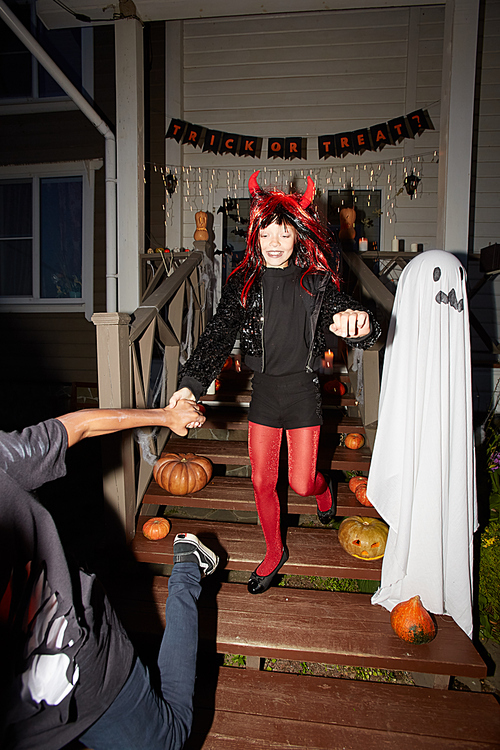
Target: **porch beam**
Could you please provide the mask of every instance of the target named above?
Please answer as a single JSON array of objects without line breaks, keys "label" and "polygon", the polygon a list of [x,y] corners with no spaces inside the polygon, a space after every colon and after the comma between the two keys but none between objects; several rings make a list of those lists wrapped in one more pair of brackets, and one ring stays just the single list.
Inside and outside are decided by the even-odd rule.
[{"label": "porch beam", "polygon": [[[183,40],[184,31],[182,20],[165,22],[165,133],[172,118],[184,119]],[[166,197],[166,211],[170,215],[166,217],[165,240],[165,247],[174,248],[181,248],[183,244],[183,180],[181,179],[183,162],[183,146],[170,138],[165,140],[165,166],[178,170],[178,182],[175,192],[170,196]]]},{"label": "porch beam", "polygon": [[130,17],[115,23],[117,151],[117,230],[118,252],[118,311],[125,313],[133,313],[140,306],[139,277],[139,253],[144,251],[144,81],[143,25],[137,18]]},{"label": "porch beam", "polygon": [[447,0],[445,12],[445,32],[443,49],[442,92],[439,157],[438,192],[437,247],[455,254],[466,263],[466,254],[468,249],[473,125],[479,8],[479,0]]}]

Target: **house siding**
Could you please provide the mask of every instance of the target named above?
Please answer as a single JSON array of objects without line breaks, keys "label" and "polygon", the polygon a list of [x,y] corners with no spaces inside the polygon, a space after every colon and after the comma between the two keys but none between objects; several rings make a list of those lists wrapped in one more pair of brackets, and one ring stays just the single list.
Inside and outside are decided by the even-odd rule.
[{"label": "house siding", "polygon": [[[196,170],[217,170],[210,184],[219,189],[229,186],[230,194],[247,195],[245,181],[253,169],[281,171],[280,180],[292,173],[299,178],[310,172],[321,192],[336,187],[349,187],[351,176],[355,188],[366,185],[366,166],[375,170],[378,187],[383,188],[384,214],[381,233],[381,249],[389,249],[394,233],[408,242],[423,242],[426,247],[435,247],[437,210],[437,159],[432,160],[439,141],[439,109],[444,21],[444,7],[429,7],[374,9],[188,21],[184,21],[184,120],[214,129],[259,137],[308,136],[308,160],[268,160],[265,141],[261,159],[208,154],[184,145],[184,174],[196,184]],[[416,138],[382,150],[338,159],[319,160],[317,136],[365,128],[407,113],[417,108],[428,108],[435,127]],[[188,246],[194,233],[194,211],[204,207],[200,198],[193,200],[192,195],[184,197],[184,243]],[[411,201],[406,194],[395,195],[403,185],[406,168],[421,172],[422,182],[416,199]]]},{"label": "house siding", "polygon": [[[0,313],[0,327],[2,342],[2,380],[5,387],[11,380],[17,389],[24,383],[48,383],[97,382],[97,362],[94,324],[86,320],[84,313]],[[0,153],[0,165],[36,164],[87,160],[104,157],[104,139],[80,111],[63,111],[0,116],[0,142],[5,144]],[[112,26],[94,30],[94,45],[95,101],[102,114],[112,123],[114,119],[114,40]],[[94,216],[94,311],[105,310],[105,235],[104,168],[95,173]],[[24,398],[37,398],[30,389],[24,392]],[[3,404],[3,417],[10,406]]]}]

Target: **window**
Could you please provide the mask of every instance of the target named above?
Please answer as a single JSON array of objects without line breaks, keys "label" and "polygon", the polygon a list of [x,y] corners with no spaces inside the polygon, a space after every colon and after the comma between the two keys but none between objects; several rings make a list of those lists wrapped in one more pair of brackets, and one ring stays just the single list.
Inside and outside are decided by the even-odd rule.
[{"label": "window", "polygon": [[356,234],[356,242],[362,237],[367,238],[369,250],[380,249],[381,211],[381,190],[354,189],[347,189],[329,190],[328,195],[328,218],[329,226],[337,237],[340,229],[340,220],[339,213],[342,208],[354,208],[356,212],[355,230]]},{"label": "window", "polygon": [[222,284],[224,284],[231,273],[244,258],[246,246],[246,238],[249,220],[250,206],[250,198],[225,198],[222,205],[223,221],[223,245]]},{"label": "window", "polygon": [[[7,0],[7,4],[24,26],[37,40],[58,66],[77,87],[91,93],[92,72],[89,68],[89,63],[92,59],[92,29],[71,28],[48,30],[36,16],[36,0]],[[0,23],[0,100],[2,104],[67,99],[66,94],[31,54],[27,48],[8,27],[5,23]]]},{"label": "window", "polygon": [[102,161],[94,160],[86,164],[40,165],[33,167],[12,167],[0,169],[0,303],[3,311],[17,309],[23,305],[23,311],[85,310],[88,316],[92,313],[93,218],[94,171],[102,166]]}]

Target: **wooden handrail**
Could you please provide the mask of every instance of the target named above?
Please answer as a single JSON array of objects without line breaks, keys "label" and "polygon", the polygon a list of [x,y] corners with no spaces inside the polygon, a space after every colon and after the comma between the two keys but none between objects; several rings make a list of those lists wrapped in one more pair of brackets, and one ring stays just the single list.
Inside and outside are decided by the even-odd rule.
[{"label": "wooden handrail", "polygon": [[386,311],[390,316],[394,301],[394,296],[387,288],[368,267],[360,256],[352,251],[342,250],[342,256],[353,272],[359,280],[363,291]]},{"label": "wooden handrail", "polygon": [[142,302],[133,315],[133,321],[131,325],[129,339],[131,343],[136,340],[147,327],[158,313],[174,296],[180,287],[191,274],[203,258],[201,251],[193,251],[177,266],[172,274],[163,280],[163,282]]},{"label": "wooden handrail", "polygon": [[[185,330],[185,312],[188,307],[192,312],[190,319],[190,341],[194,347],[205,325],[208,312],[205,308],[206,294],[199,270],[204,257],[203,251],[197,249],[189,253],[177,254],[167,276],[149,295],[131,316],[118,313],[99,313],[92,316],[97,329],[99,396],[101,407],[125,408],[131,407],[146,408],[153,405],[165,406],[176,387],[180,352]],[[108,505],[113,508],[128,541],[134,538],[136,514],[152,473],[152,465],[144,456],[142,450],[138,462],[132,434],[127,431],[110,437],[103,459],[104,477],[103,489]],[[171,431],[163,427],[155,437],[154,431],[147,427],[142,433],[154,455],[158,455]],[[159,399],[154,399],[150,392],[153,358],[162,352],[163,366]]]}]

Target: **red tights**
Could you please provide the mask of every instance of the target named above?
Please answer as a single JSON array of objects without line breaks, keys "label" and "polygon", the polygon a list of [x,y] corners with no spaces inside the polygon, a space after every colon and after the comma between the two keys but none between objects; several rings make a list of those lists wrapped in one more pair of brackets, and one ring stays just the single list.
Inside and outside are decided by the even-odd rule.
[{"label": "red tights", "polygon": [[[266,543],[266,556],[255,572],[260,576],[270,575],[282,557],[283,544],[280,529],[280,507],[276,488],[278,476],[280,447],[283,429],[264,426],[249,421],[249,452],[256,506]],[[289,483],[292,489],[300,496],[315,495],[319,510],[324,511],[331,509],[332,499],[324,475],[316,471],[316,465],[320,430],[319,426],[286,430],[288,450]]]}]

